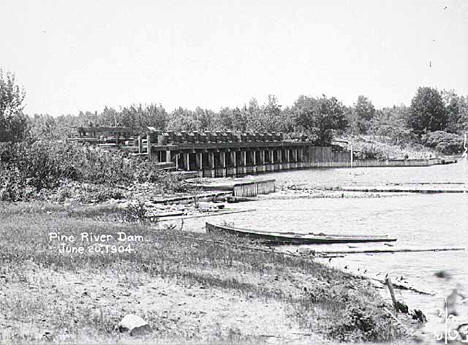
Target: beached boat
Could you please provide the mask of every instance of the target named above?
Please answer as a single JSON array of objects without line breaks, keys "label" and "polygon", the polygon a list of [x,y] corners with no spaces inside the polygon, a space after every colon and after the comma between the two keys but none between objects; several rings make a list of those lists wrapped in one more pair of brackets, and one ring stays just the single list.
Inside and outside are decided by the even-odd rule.
[{"label": "beached boat", "polygon": [[206,231],[209,233],[229,234],[256,239],[264,240],[273,244],[322,244],[345,243],[385,242],[391,242],[397,240],[384,235],[379,236],[361,235],[339,235],[335,234],[313,233],[274,232],[253,230],[234,227],[227,225],[215,225],[207,222],[206,225]]}]

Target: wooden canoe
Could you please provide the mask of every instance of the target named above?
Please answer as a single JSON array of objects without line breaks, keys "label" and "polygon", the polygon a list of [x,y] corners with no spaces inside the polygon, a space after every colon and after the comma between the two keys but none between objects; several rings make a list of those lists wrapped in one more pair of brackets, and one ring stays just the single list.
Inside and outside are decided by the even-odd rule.
[{"label": "wooden canoe", "polygon": [[306,234],[289,232],[273,232],[253,230],[239,228],[226,225],[216,225],[206,222],[206,231],[209,233],[228,234],[268,241],[269,243],[276,244],[294,244],[298,245],[303,244],[322,244],[345,243],[387,242],[392,242],[397,240],[384,235],[379,236],[359,235],[349,235],[325,234],[321,233],[317,234],[311,233]]}]

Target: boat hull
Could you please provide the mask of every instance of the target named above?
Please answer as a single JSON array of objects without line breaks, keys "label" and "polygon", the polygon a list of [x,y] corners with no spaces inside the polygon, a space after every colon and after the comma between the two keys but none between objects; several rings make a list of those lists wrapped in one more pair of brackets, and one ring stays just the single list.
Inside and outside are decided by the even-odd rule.
[{"label": "boat hull", "polygon": [[310,234],[288,233],[269,232],[250,230],[237,228],[225,225],[215,225],[210,223],[206,223],[206,229],[207,233],[227,234],[234,235],[241,237],[245,237],[267,241],[273,244],[289,244],[293,245],[310,244],[323,244],[346,243],[357,243],[380,242],[392,242],[397,240],[386,236],[376,236],[354,235],[350,236],[332,235],[323,235],[319,234],[315,235]]}]

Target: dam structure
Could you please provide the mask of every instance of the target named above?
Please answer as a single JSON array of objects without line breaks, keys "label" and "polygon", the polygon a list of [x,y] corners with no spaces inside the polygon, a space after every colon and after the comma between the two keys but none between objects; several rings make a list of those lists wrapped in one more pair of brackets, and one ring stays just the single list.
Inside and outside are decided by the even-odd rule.
[{"label": "dam structure", "polygon": [[143,152],[146,145],[146,153],[150,160],[160,163],[173,163],[177,170],[197,172],[199,177],[219,177],[240,176],[294,169],[300,169],[318,167],[339,167],[350,166],[351,162],[350,152],[336,150],[332,147],[319,147],[315,146],[304,138],[293,140],[285,140],[282,133],[246,133],[224,132],[169,132],[149,131],[145,143],[140,136],[138,143],[139,153]]},{"label": "dam structure", "polygon": [[131,128],[123,127],[96,127],[77,127],[79,136],[67,140],[98,146],[110,151],[123,150],[135,156],[143,156],[156,163],[159,169],[176,170],[183,173],[184,171],[199,177],[226,177],[265,173],[295,169],[322,168],[390,167],[416,167],[455,163],[457,159],[440,157],[420,159],[389,159],[383,160],[371,159],[361,160],[353,158],[353,153],[335,145],[322,147],[316,146],[304,136],[293,139],[286,139],[282,133],[244,133],[227,131],[223,132],[191,132],[159,131],[149,126],[143,134],[137,136]]}]

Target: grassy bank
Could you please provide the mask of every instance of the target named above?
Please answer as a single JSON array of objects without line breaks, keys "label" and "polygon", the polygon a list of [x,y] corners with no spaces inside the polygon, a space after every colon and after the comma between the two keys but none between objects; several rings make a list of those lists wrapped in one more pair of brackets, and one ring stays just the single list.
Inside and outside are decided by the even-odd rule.
[{"label": "grassy bank", "polygon": [[[384,309],[385,305],[368,282],[326,267],[305,258],[290,257],[242,248],[237,246],[257,246],[253,243],[210,235],[158,229],[150,226],[120,222],[119,210],[106,206],[76,206],[72,209],[65,206],[34,202],[30,203],[0,203],[0,281],[0,326],[2,342],[25,342],[88,342],[112,343],[127,342],[131,339],[113,328],[124,315],[132,313],[142,316],[150,325],[153,331],[145,340],[167,339],[180,342],[201,341],[259,343],[271,338],[280,342],[351,341],[384,341],[395,340],[404,336],[402,328]],[[88,251],[94,244],[80,241],[83,233],[106,236],[99,253]],[[84,253],[67,254],[59,252],[63,242],[69,247],[84,247]],[[50,236],[51,231],[67,237],[60,241]],[[112,252],[112,244],[132,251]],[[126,241],[118,241],[117,232],[125,233]],[[75,238],[74,242],[69,241],[72,234]]]}]

